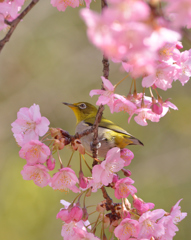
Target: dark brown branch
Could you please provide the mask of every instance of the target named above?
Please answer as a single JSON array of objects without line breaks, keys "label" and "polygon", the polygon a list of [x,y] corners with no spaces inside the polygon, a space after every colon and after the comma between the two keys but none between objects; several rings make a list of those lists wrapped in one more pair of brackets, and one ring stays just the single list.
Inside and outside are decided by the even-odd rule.
[{"label": "dark brown branch", "polygon": [[32,1],[21,13],[18,17],[11,22],[10,22],[5,19],[4,21],[8,26],[9,24],[10,28],[8,32],[4,38],[0,41],[0,53],[6,43],[8,42],[14,31],[19,23],[31,9],[35,6],[38,1],[39,3],[39,0],[32,0]]},{"label": "dark brown branch", "polygon": [[[109,76],[109,61],[107,57],[103,55],[102,64],[103,62],[103,75],[107,80]],[[103,86],[103,83],[102,85],[102,89],[105,90]]]},{"label": "dark brown branch", "polygon": [[[99,142],[98,137],[98,127],[101,120],[104,108],[103,104],[102,106],[101,104],[99,108],[98,109],[98,110],[94,124],[95,125],[95,129],[93,131],[94,135],[93,137],[92,148],[92,152],[93,158],[97,158],[97,154],[98,150],[97,152]],[[97,161],[94,160],[92,167],[93,166],[97,164]]]}]

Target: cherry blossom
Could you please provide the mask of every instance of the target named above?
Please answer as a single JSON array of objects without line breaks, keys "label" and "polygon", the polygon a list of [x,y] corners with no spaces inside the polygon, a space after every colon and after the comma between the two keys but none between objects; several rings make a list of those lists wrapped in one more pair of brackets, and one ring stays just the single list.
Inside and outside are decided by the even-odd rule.
[{"label": "cherry blossom", "polygon": [[121,149],[120,152],[120,157],[125,161],[124,166],[128,166],[131,162],[131,161],[134,157],[134,156],[133,152],[128,149],[124,148],[125,149]]},{"label": "cherry blossom", "polygon": [[158,209],[153,211],[148,211],[142,214],[140,218],[139,217],[140,230],[139,234],[139,238],[146,238],[150,239],[153,235],[153,237],[158,237],[162,236],[165,232],[165,231],[164,227],[162,223],[157,223],[157,220],[163,217],[165,213],[166,212],[162,209]]},{"label": "cherry blossom", "polygon": [[[53,7],[58,7],[56,8],[60,11],[65,11],[68,6],[72,7],[73,8],[79,7],[79,5],[83,5],[83,0],[51,0],[51,3]],[[86,7],[89,8],[90,6],[91,0],[84,0],[86,4]]]},{"label": "cherry blossom", "polygon": [[58,7],[56,8],[60,11],[65,11],[68,6],[72,7],[73,8],[78,7],[80,4],[80,0],[51,0],[51,3],[53,7]]},{"label": "cherry blossom", "polygon": [[43,143],[37,140],[31,140],[31,141],[27,143],[23,146],[19,152],[19,156],[22,158],[26,159],[28,165],[34,165],[38,163],[42,163],[46,162],[47,159],[50,154],[50,149]]},{"label": "cherry blossom", "polygon": [[86,231],[86,229],[84,225],[84,223],[82,220],[78,222],[73,221],[69,223],[65,223],[62,227],[62,229],[61,234],[64,240],[75,240],[77,236],[76,231],[75,232],[74,228],[81,229],[85,231]]},{"label": "cherry blossom", "polygon": [[124,219],[123,219],[119,225],[115,228],[114,233],[117,238],[121,240],[127,240],[131,238],[129,237],[135,237],[135,239],[138,235],[139,231],[139,222],[135,220],[127,218],[126,218]]},{"label": "cherry blossom", "polygon": [[116,98],[120,99],[125,101],[124,97],[118,94],[114,94],[115,88],[109,80],[102,76],[101,78],[103,83],[103,85],[106,90],[99,90],[101,89],[91,90],[90,93],[91,98],[94,95],[101,95],[96,103],[96,105],[101,105],[101,104],[105,105],[106,103],[110,108],[112,114],[114,111],[114,106]]},{"label": "cherry blossom", "polygon": [[75,240],[99,240],[98,236],[97,238],[93,233],[90,233],[82,229],[74,227],[73,230],[74,230],[76,234],[75,236]]},{"label": "cherry blossom", "polygon": [[114,112],[119,112],[123,111],[128,113],[130,114],[137,108],[135,104],[129,100],[125,98],[119,98],[121,99],[117,99],[114,104]]},{"label": "cherry blossom", "polygon": [[115,196],[117,199],[126,198],[130,195],[128,194],[134,195],[137,191],[137,189],[133,186],[132,185],[134,182],[131,178],[127,177],[122,179],[121,179],[116,182],[115,185]]},{"label": "cherry blossom", "polygon": [[51,171],[54,170],[56,161],[55,160],[52,156],[52,154],[46,161],[47,168]]},{"label": "cherry blossom", "polygon": [[61,218],[61,220],[67,223],[70,223],[72,221],[79,222],[82,218],[83,214],[83,210],[77,205],[75,205],[70,207],[70,206],[66,209],[61,209],[57,215],[57,218]]},{"label": "cherry blossom", "polygon": [[37,164],[33,166],[25,165],[22,171],[21,172],[22,175],[24,180],[33,180],[36,185],[40,187],[44,187],[49,184],[51,178],[49,174],[48,175],[48,170],[45,166],[40,164]]},{"label": "cherry blossom", "polygon": [[153,209],[155,205],[154,203],[146,203],[141,199],[136,196],[135,194],[133,197],[133,205],[136,209],[139,214],[142,215],[143,213],[148,211],[149,210]]},{"label": "cherry blossom", "polygon": [[174,224],[175,223],[176,224],[182,220],[187,216],[187,213],[183,212],[183,213],[180,211],[181,207],[179,205],[180,201],[182,201],[182,199],[181,199],[171,208],[170,215],[172,216]]},{"label": "cherry blossom", "polygon": [[113,178],[114,172],[117,172],[121,170],[124,166],[124,161],[121,157],[120,159],[120,150],[118,147],[114,147],[107,152],[106,159],[99,165],[94,166],[92,170],[92,176],[95,182],[101,182],[105,185],[107,186],[110,182],[111,183]]},{"label": "cherry blossom", "polygon": [[55,190],[58,190],[67,192],[68,190],[69,189],[76,193],[81,191],[76,187],[76,183],[79,183],[79,181],[75,173],[71,168],[67,167],[59,170],[59,172],[55,173],[51,180],[50,186]]},{"label": "cherry blossom", "polygon": [[130,120],[133,114],[138,114],[138,115],[134,117],[134,120],[140,125],[144,126],[148,125],[147,120],[149,120],[153,122],[159,122],[160,116],[157,114],[153,112],[152,111],[150,108],[141,108],[139,109],[138,109],[129,117],[128,122],[130,122]]},{"label": "cherry blossom", "polygon": [[167,0],[165,1],[169,3],[168,4],[165,9],[164,8],[166,14],[169,16],[172,21],[172,25],[178,28],[183,27],[191,28],[191,24],[189,19],[191,18],[191,4],[190,0],[177,0],[175,1],[171,0]]},{"label": "cherry blossom", "polygon": [[[40,135],[41,136],[42,136],[48,131],[50,122],[49,121],[46,117],[42,117],[40,111],[39,105],[34,104],[29,108],[21,108],[17,114],[17,119],[11,124],[12,128],[12,133],[13,131],[15,137],[19,136],[19,140],[16,142],[20,143],[20,146],[24,146],[23,145],[31,140],[38,140]],[[21,136],[22,134],[23,141],[21,141]]]},{"label": "cherry blossom", "polygon": [[162,240],[172,240],[173,238],[176,234],[175,232],[178,231],[178,227],[173,223],[173,218],[170,216],[165,216],[158,221],[159,224],[163,224],[165,231],[163,235],[162,236],[161,235],[159,239]]}]

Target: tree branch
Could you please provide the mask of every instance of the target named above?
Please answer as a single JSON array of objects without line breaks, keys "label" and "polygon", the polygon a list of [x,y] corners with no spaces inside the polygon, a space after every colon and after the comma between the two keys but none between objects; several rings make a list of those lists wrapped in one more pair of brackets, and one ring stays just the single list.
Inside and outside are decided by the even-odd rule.
[{"label": "tree branch", "polygon": [[8,42],[14,31],[19,23],[31,9],[35,6],[38,1],[39,3],[39,0],[32,0],[32,1],[21,13],[18,17],[11,22],[7,21],[6,19],[4,20],[5,24],[9,25],[10,27],[9,31],[8,32],[4,38],[0,41],[0,53],[6,43]]}]

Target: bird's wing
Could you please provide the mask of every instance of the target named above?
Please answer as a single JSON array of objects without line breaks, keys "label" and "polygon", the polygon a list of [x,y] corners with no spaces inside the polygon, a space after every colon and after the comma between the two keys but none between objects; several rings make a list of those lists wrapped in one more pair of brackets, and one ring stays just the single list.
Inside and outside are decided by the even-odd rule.
[{"label": "bird's wing", "polygon": [[[126,134],[124,135],[133,136],[130,134],[122,128],[116,125],[111,121],[107,119],[103,118],[102,119],[100,123],[99,122],[99,127],[100,127],[112,130],[116,132]],[[93,125],[95,121],[95,118],[88,118],[90,119],[86,119],[85,122],[85,123],[89,125]]]}]

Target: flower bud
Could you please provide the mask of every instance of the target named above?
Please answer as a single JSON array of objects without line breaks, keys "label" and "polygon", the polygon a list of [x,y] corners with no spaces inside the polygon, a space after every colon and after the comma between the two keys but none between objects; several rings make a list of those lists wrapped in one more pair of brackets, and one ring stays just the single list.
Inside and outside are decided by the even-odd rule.
[{"label": "flower bud", "polygon": [[153,112],[159,115],[162,114],[163,110],[162,104],[158,102],[158,103],[151,104],[153,105],[151,107]]},{"label": "flower bud", "polygon": [[79,176],[79,185],[82,189],[86,189],[88,184],[88,180],[84,175],[82,171],[80,169]]},{"label": "flower bud", "polygon": [[77,150],[81,153],[80,154],[84,155],[85,153],[85,149],[80,140],[79,139],[75,139],[73,143],[72,142],[72,146],[75,151]]},{"label": "flower bud", "polygon": [[51,171],[54,170],[55,166],[55,160],[52,156],[52,154],[46,161],[47,168]]}]

